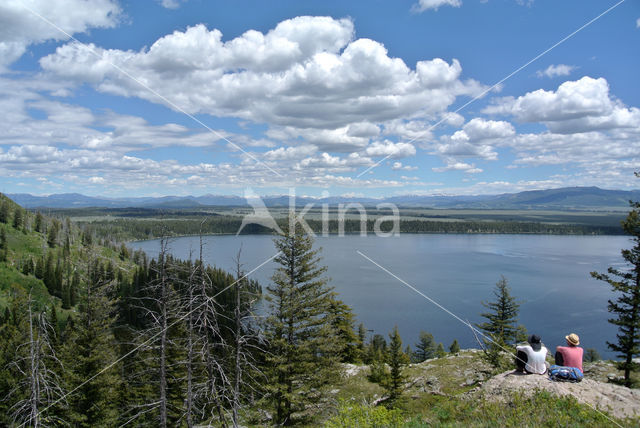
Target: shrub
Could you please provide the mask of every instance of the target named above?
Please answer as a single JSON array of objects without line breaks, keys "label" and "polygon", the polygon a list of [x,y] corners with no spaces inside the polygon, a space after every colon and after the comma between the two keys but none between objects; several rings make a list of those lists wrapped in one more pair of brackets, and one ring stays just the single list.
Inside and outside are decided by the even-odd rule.
[{"label": "shrub", "polygon": [[338,414],[330,419],[325,424],[325,428],[340,428],[345,427],[362,428],[387,428],[400,427],[404,426],[405,419],[401,411],[396,409],[390,410],[382,406],[374,407],[368,405],[351,403],[341,400],[338,406]]}]

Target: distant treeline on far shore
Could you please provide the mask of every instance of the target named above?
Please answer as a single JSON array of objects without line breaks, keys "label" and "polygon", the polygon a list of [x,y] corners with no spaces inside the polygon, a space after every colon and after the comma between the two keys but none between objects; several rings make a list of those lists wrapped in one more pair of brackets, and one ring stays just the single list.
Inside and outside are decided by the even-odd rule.
[{"label": "distant treeline on far shore", "polygon": [[[118,241],[152,239],[165,235],[178,236],[204,234],[236,234],[242,225],[242,217],[237,216],[216,215],[200,218],[156,218],[136,219],[132,218],[94,219],[90,221],[78,221],[78,223],[94,233],[97,237],[114,239]],[[409,220],[400,218],[399,225],[400,233],[503,234],[543,234],[566,235],[623,235],[622,227],[616,226],[580,224],[558,224],[512,221],[445,221]],[[348,234],[360,233],[362,222],[358,219],[346,219],[341,228],[337,220],[328,220],[328,227],[323,228],[322,220],[308,219],[307,223],[314,232],[320,235],[325,229],[331,234],[335,234],[342,230]],[[272,234],[272,230],[257,224],[248,224],[242,229],[241,234]],[[380,222],[379,229],[383,232],[390,232],[394,225],[392,221]],[[364,223],[368,234],[373,234],[376,220],[370,219]],[[278,224],[283,224],[284,220],[278,220]]]}]

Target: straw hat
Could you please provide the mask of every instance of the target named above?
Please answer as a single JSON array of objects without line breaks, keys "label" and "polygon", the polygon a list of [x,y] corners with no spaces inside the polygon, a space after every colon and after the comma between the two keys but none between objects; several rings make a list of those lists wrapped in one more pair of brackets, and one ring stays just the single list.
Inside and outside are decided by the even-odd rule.
[{"label": "straw hat", "polygon": [[572,333],[564,337],[566,340],[570,345],[577,346],[580,344],[579,337],[577,334],[573,333]]}]

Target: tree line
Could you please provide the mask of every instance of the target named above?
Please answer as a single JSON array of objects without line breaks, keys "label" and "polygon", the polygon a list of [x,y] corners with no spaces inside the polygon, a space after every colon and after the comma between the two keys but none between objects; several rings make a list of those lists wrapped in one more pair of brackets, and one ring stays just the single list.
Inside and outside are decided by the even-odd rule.
[{"label": "tree line", "polygon": [[[203,222],[203,217],[196,219],[189,218],[183,219],[158,218],[152,219],[121,218],[106,220],[79,221],[79,223],[97,237],[114,241],[141,240],[159,238],[158,231],[164,228],[173,236],[197,235],[201,233],[210,234],[236,234],[242,225],[242,218],[237,216],[210,216]],[[399,224],[400,233],[503,234],[545,234],[568,235],[619,235],[624,233],[621,227],[574,224],[555,224],[511,221],[434,221],[400,219]],[[361,233],[362,225],[360,220],[346,218],[342,225],[336,220],[328,220],[327,232],[333,234],[343,231],[349,234]],[[249,224],[243,228],[241,234],[273,234],[272,230],[257,224]],[[310,219],[306,221],[315,234],[323,233],[323,221]],[[385,233],[391,232],[394,225],[390,222],[381,222],[380,230]],[[367,233],[374,233],[375,220],[365,221],[364,228]],[[286,219],[276,219],[281,228],[286,223]]]}]

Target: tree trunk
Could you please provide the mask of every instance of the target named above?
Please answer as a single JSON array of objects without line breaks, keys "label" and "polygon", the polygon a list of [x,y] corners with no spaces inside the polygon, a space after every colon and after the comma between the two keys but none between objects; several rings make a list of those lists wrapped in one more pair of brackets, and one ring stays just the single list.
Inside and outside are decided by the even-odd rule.
[{"label": "tree trunk", "polygon": [[167,340],[167,283],[165,266],[166,260],[165,248],[166,243],[163,242],[161,255],[162,259],[161,264],[161,298],[160,296],[161,326],[160,357],[160,380],[160,426],[163,428],[167,428],[167,373],[166,362]]}]

